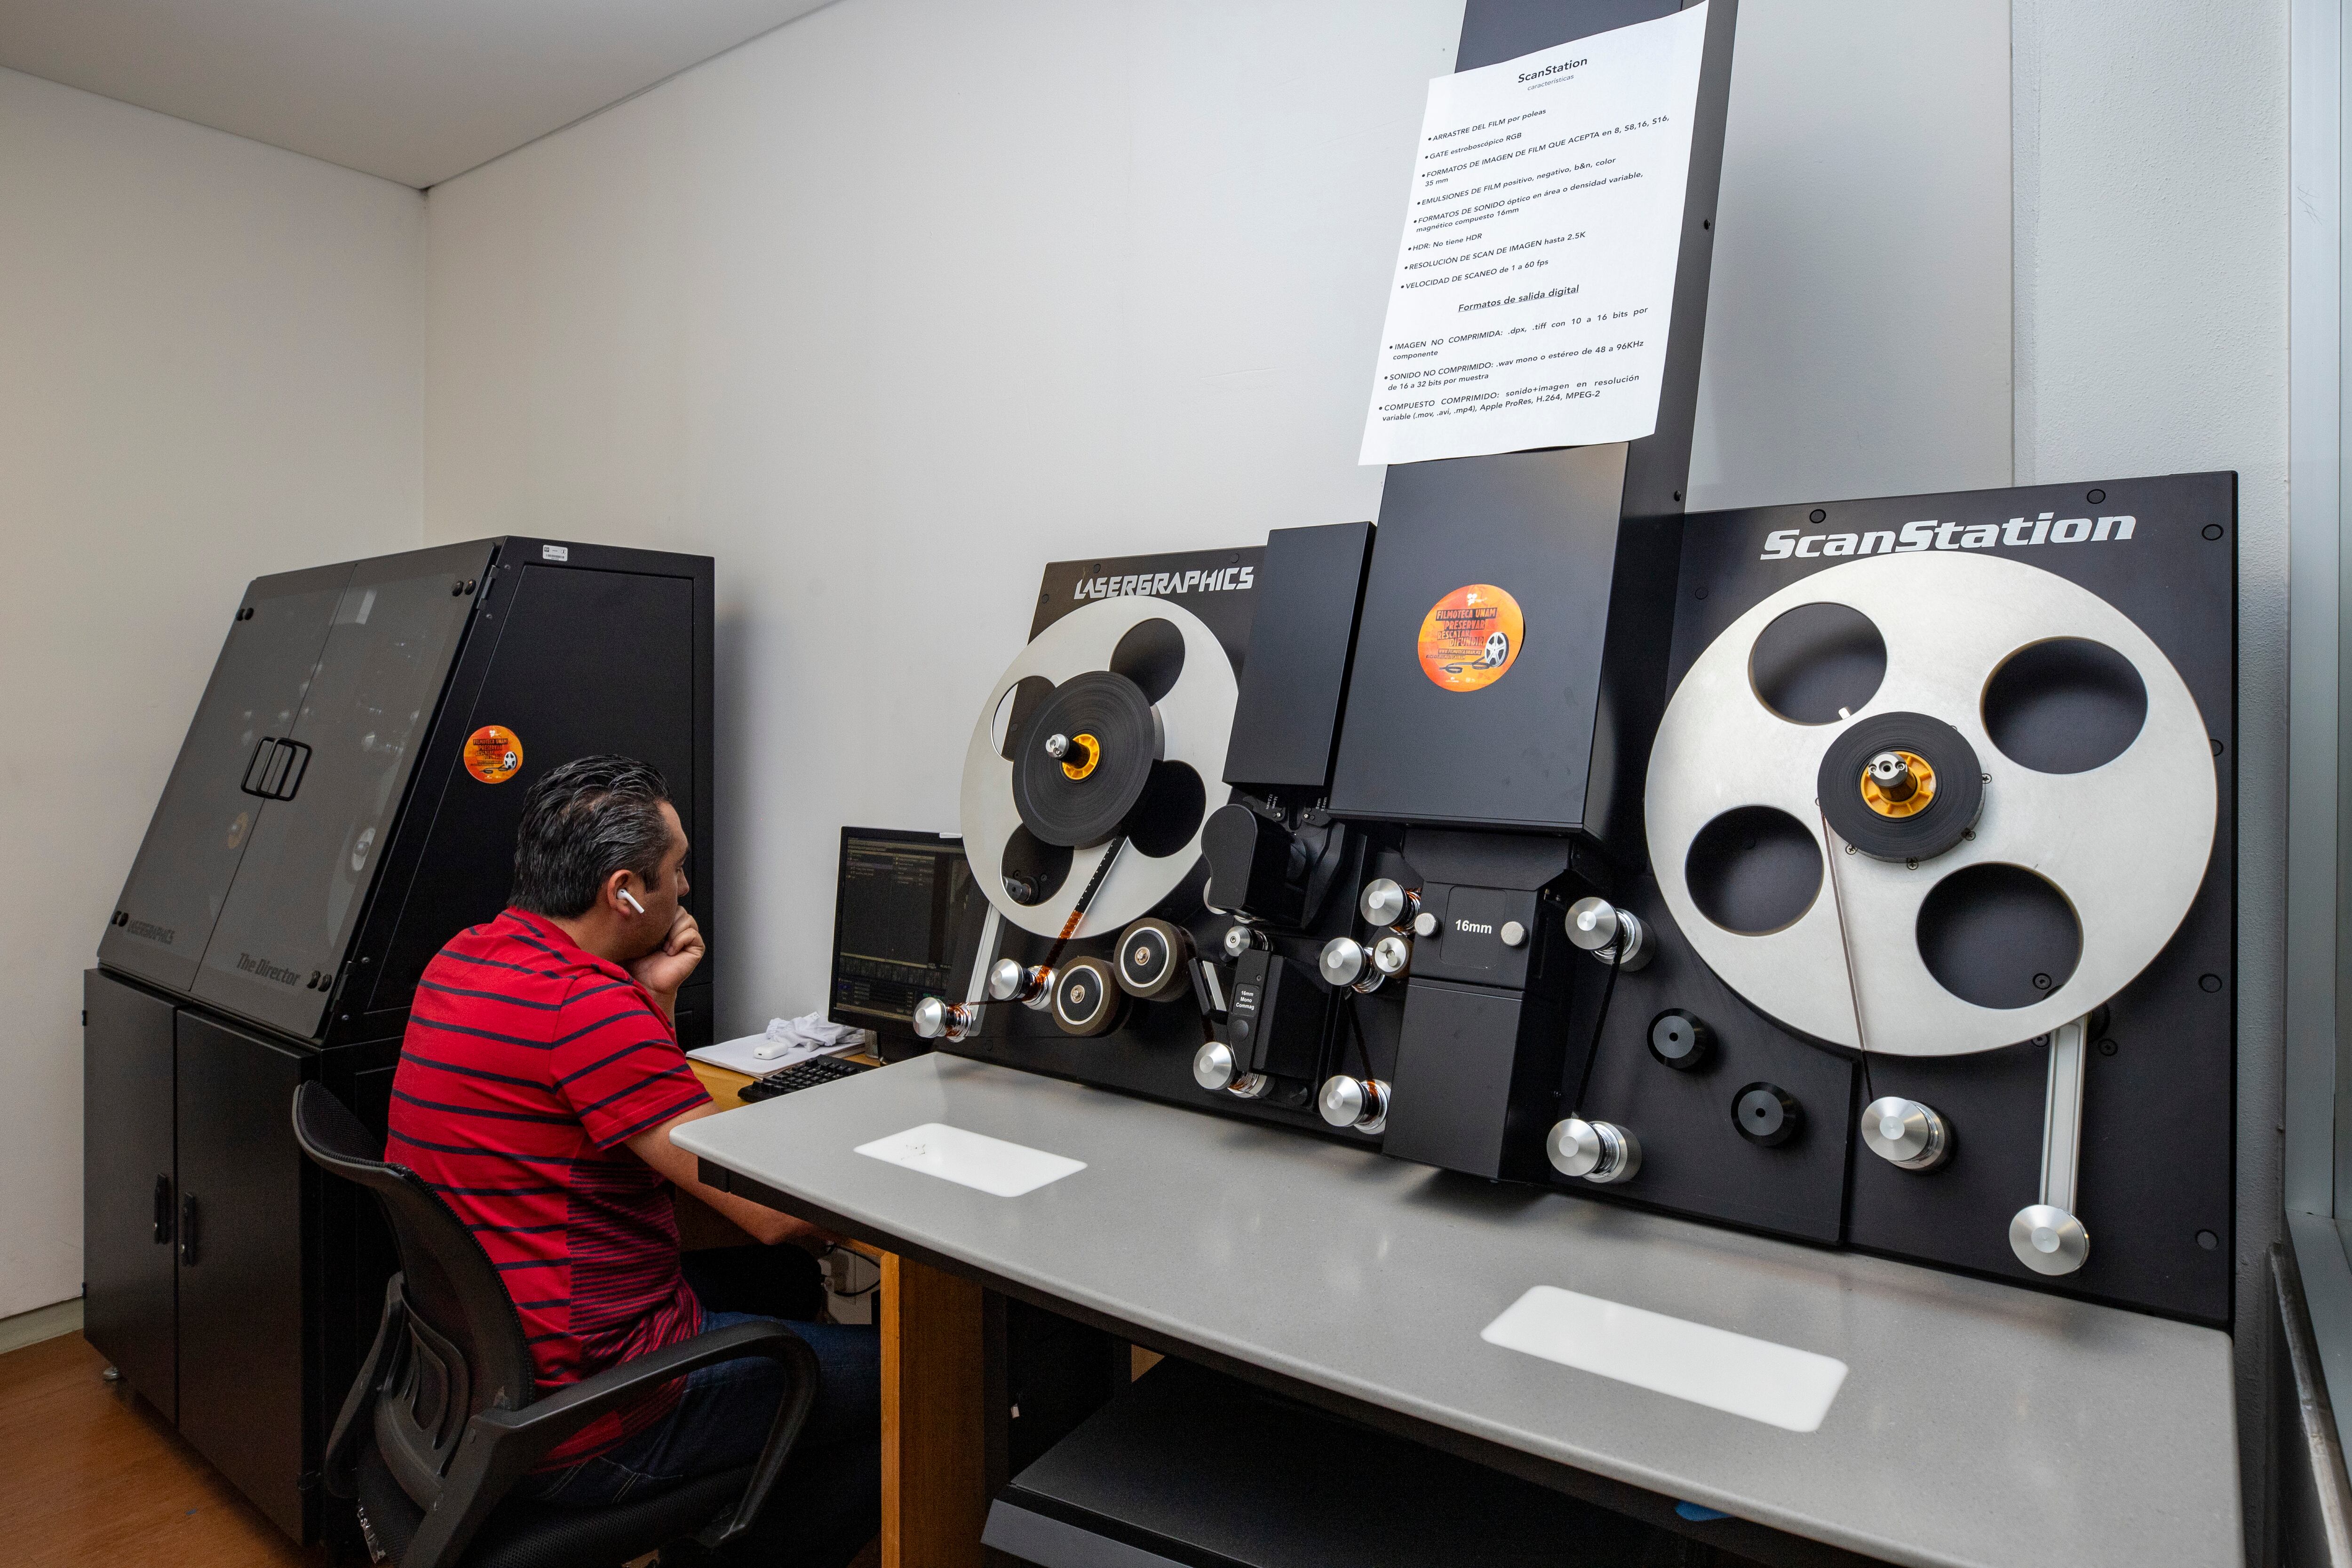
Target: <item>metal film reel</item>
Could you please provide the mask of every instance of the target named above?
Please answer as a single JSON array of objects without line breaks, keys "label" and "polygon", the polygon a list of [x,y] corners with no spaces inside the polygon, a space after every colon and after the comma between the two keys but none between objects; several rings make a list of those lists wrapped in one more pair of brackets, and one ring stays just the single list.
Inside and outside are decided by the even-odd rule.
[{"label": "metal film reel", "polygon": [[[1953,1056],[2019,1043],[2084,1016],[2128,984],[2171,938],[2202,883],[2214,836],[2218,791],[2208,735],[2193,696],[2152,641],[2114,606],[2053,574],[2001,559],[1926,552],[1876,558],[1827,570],[1784,589],[1748,611],[1700,655],[1674,695],[1656,737],[1646,784],[1647,841],[1663,896],[1684,934],[1713,970],[1768,1016],[1817,1040],[1892,1055]],[[1941,768],[1944,796],[1917,800]]]},{"label": "metal film reel", "polygon": [[1050,625],[1006,668],[983,705],[966,752],[960,814],[967,857],[992,905],[1007,920],[1034,934],[1055,938],[1113,845],[1118,852],[1074,937],[1117,933],[1171,894],[1196,864],[1211,791],[1223,795],[1221,776],[1238,691],[1231,663],[1213,632],[1192,612],[1161,599],[1133,597],[1089,602]]}]

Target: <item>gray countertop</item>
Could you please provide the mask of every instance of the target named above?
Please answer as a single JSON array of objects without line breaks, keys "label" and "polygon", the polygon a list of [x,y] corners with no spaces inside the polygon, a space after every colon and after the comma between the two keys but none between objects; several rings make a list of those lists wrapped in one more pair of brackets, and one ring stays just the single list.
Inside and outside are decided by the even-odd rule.
[{"label": "gray countertop", "polygon": [[[1354,1148],[934,1054],[691,1124],[674,1134],[680,1146],[791,1198],[933,1254],[1186,1344],[1349,1397],[1642,1488],[1897,1563],[2000,1567],[2242,1563],[2230,1343],[2220,1332],[1856,1255],[1830,1252],[1529,1188],[1489,1185]],[[1484,1343],[1480,1331],[1536,1285],[1551,1285],[1836,1358],[1850,1370],[1819,1429],[1801,1434]],[[853,1153],[859,1145],[934,1122],[1086,1162],[1086,1169],[1013,1198]]]}]

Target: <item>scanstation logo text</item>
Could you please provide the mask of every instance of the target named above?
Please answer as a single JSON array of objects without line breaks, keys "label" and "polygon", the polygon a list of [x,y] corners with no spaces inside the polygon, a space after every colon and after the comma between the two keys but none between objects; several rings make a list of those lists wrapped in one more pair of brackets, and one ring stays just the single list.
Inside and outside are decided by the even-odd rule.
[{"label": "scanstation logo text", "polygon": [[1908,522],[1897,528],[1849,532],[1807,533],[1796,528],[1777,529],[1767,534],[1759,560],[1961,549],[1988,549],[1999,545],[2016,547],[2121,541],[2132,538],[2137,517],[2127,515],[2063,518],[2045,511],[2033,517],[2016,517],[2002,523],[1966,523],[1931,519]]}]

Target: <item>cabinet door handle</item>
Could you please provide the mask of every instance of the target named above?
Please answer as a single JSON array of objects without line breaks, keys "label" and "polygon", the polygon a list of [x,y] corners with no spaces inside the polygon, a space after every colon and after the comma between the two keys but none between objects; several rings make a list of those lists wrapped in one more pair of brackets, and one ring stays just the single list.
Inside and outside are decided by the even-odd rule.
[{"label": "cabinet door handle", "polygon": [[173,1239],[172,1180],[168,1175],[161,1175],[156,1178],[153,1194],[152,1220],[152,1241],[157,1244],[168,1244]]},{"label": "cabinet door handle", "polygon": [[179,1226],[179,1260],[183,1266],[194,1266],[198,1260],[198,1233],[196,1199],[192,1196],[183,1193],[180,1201]]},{"label": "cabinet door handle", "polygon": [[243,792],[268,800],[290,800],[296,796],[312,748],[307,744],[282,737],[263,737],[248,762],[240,788]]}]

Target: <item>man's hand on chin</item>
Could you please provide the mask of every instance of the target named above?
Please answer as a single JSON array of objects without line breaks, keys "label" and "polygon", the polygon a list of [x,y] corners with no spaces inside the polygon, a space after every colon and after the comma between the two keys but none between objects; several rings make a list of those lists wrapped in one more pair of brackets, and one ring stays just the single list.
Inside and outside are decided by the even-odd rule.
[{"label": "man's hand on chin", "polygon": [[676,993],[698,966],[705,953],[705,944],[694,916],[680,907],[661,947],[626,966],[629,974],[654,997],[666,1012],[674,1015]]}]

